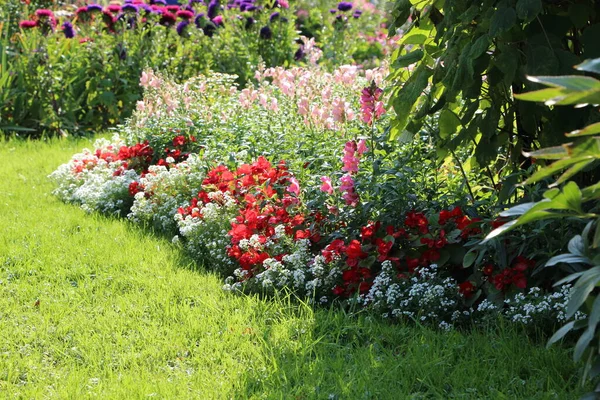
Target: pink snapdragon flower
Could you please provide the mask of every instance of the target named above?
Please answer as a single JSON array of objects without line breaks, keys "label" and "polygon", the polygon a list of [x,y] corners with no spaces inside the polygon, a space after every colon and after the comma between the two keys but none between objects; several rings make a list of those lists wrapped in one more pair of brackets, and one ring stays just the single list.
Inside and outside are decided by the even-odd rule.
[{"label": "pink snapdragon flower", "polygon": [[353,179],[350,174],[344,174],[340,179],[341,183],[340,190],[345,193],[341,196],[345,201],[347,205],[355,206],[359,202],[359,197],[355,190],[355,184]]},{"label": "pink snapdragon flower", "polygon": [[296,195],[297,196],[301,195],[300,194],[300,188],[299,183],[296,178],[292,177],[288,180],[290,181],[290,185],[287,189],[287,191]]},{"label": "pink snapdragon flower", "polygon": [[331,182],[331,178],[330,178],[326,176],[322,176],[320,179],[322,183],[321,187],[320,185],[320,190],[330,195],[333,194],[334,189]]},{"label": "pink snapdragon flower", "polygon": [[362,115],[362,121],[368,124],[372,125],[375,120],[380,118],[385,112],[385,110],[381,98],[384,91],[373,84],[371,86],[363,89],[360,100]]},{"label": "pink snapdragon flower", "polygon": [[367,152],[369,149],[367,148],[365,139],[361,139],[358,143],[357,148],[357,152],[360,156],[361,155]]},{"label": "pink snapdragon flower", "polygon": [[352,173],[358,172],[358,168],[359,160],[355,155],[357,151],[357,146],[355,141],[349,141],[345,144],[344,151],[344,155],[342,159],[343,164],[342,171]]}]

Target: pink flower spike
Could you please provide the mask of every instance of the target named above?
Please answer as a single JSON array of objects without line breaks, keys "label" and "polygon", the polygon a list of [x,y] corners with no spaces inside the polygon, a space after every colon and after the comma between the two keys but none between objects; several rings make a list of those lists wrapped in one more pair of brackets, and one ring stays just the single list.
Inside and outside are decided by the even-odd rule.
[{"label": "pink flower spike", "polygon": [[361,139],[358,143],[357,147],[357,151],[359,155],[361,155],[365,153],[369,150],[366,145],[366,141],[363,139]]},{"label": "pink flower spike", "polygon": [[323,176],[319,179],[322,181],[322,185],[320,186],[320,190],[329,194],[329,195],[333,194],[334,189],[333,189],[332,185],[331,180],[330,178],[326,176]]},{"label": "pink flower spike", "polygon": [[296,178],[292,177],[289,179],[291,184],[290,185],[287,189],[287,191],[296,195],[297,196],[301,195],[300,194],[300,188],[299,183]]}]

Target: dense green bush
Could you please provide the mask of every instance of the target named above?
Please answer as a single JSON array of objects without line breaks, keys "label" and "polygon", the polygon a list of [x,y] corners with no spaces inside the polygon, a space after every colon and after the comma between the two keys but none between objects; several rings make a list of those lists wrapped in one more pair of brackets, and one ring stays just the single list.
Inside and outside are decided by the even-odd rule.
[{"label": "dense green bush", "polygon": [[[16,133],[33,137],[97,131],[122,121],[130,115],[142,92],[138,82],[143,69],[148,67],[168,73],[173,80],[180,81],[211,70],[236,75],[238,85],[250,84],[259,65],[271,66],[310,62],[303,55],[303,45],[298,32],[317,39],[316,46],[331,50],[321,62],[328,67],[354,62],[376,64],[388,44],[379,25],[383,16],[375,9],[366,10],[359,18],[353,18],[351,13],[330,13],[328,9],[315,8],[308,11],[301,2],[289,9],[285,3],[257,2],[258,10],[250,11],[220,6],[213,21],[198,15],[207,13],[206,5],[190,2],[193,17],[185,27],[185,16],[170,15],[177,20],[167,20],[157,12],[168,12],[160,7],[151,12],[140,8],[137,14],[117,11],[111,14],[85,12],[72,6],[64,6],[51,17],[44,17],[32,6],[21,5],[20,12],[15,12],[3,27],[1,37],[3,48],[0,75],[0,128],[7,134]],[[373,38],[368,46],[350,39],[360,35]],[[26,22],[16,31],[14,24],[20,19]],[[64,28],[70,23],[74,28]]]}]

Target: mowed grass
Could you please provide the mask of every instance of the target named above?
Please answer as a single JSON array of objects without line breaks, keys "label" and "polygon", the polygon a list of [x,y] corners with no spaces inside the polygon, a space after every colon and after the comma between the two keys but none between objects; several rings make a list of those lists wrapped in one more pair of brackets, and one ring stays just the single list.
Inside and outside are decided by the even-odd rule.
[{"label": "mowed grass", "polygon": [[192,263],[165,238],[155,237],[121,220],[86,214],[77,207],[63,204],[52,196],[47,174],[82,148],[91,145],[91,140],[0,144],[0,398],[199,399],[243,398],[294,399],[481,399],[571,399],[583,393],[578,387],[579,367],[572,363],[569,350],[556,347],[546,350],[542,341],[536,341],[509,327],[469,333],[444,333],[417,326],[393,325],[362,314],[350,316],[336,309],[313,309],[288,297],[270,300],[234,295],[221,291],[222,280]]}]

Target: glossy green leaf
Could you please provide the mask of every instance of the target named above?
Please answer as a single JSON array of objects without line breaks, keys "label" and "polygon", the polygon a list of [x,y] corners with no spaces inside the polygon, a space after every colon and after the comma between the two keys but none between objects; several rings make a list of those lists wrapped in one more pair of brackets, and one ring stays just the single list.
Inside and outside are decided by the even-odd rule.
[{"label": "glossy green leaf", "polygon": [[571,318],[576,313],[600,280],[600,266],[595,266],[583,273],[577,281],[574,286],[571,293],[571,297],[567,306],[566,318]]},{"label": "glossy green leaf", "polygon": [[423,50],[417,49],[406,54],[398,57],[394,60],[392,66],[397,69],[406,67],[415,63],[419,61],[423,58],[424,54]]},{"label": "glossy green leaf", "polygon": [[466,268],[470,267],[474,263],[477,258],[478,254],[478,251],[474,249],[470,249],[465,255],[463,259],[463,267]]},{"label": "glossy green leaf", "polygon": [[590,160],[591,157],[587,157],[583,157],[571,158],[567,158],[557,161],[552,164],[541,169],[537,171],[523,183],[525,184],[529,184],[537,182],[543,179],[554,175],[558,172],[574,164],[581,163],[579,162]]},{"label": "glossy green leaf", "polygon": [[546,262],[545,267],[555,266],[556,264],[563,263],[567,264],[582,263],[586,264],[590,262],[588,258],[572,254],[560,254],[562,255],[555,256]]},{"label": "glossy green leaf", "polygon": [[521,215],[528,211],[537,204],[539,203],[536,202],[527,202],[529,203],[524,203],[513,207],[500,213],[500,216],[504,217],[508,217]]},{"label": "glossy green leaf", "polygon": [[441,113],[438,122],[441,139],[446,139],[456,132],[457,128],[461,125],[461,122],[457,115],[452,111],[448,109],[444,109]]},{"label": "glossy green leaf", "polygon": [[600,74],[600,58],[594,58],[596,59],[592,59],[586,60],[580,64],[576,65],[575,68],[579,70],[593,73]]},{"label": "glossy green leaf", "polygon": [[575,346],[574,351],[573,359],[577,362],[579,361],[587,349],[590,343],[593,338],[596,330],[589,327],[583,333],[580,337]]},{"label": "glossy green leaf", "polygon": [[548,340],[547,347],[549,347],[553,344],[562,339],[566,334],[572,330],[575,324],[575,321],[572,321],[566,324],[554,333],[550,339]]},{"label": "glossy green leaf", "polygon": [[600,134],[600,122],[589,125],[582,129],[573,131],[565,135],[568,137],[576,137],[590,135],[596,134]]},{"label": "glossy green leaf", "polygon": [[524,157],[530,157],[542,159],[561,159],[569,155],[567,148],[564,146],[553,146],[555,147],[550,147],[531,152],[523,152]]},{"label": "glossy green leaf", "polygon": [[550,187],[554,187],[559,185],[565,182],[573,176],[577,174],[579,172],[584,169],[593,162],[593,160],[589,160],[587,161],[583,161],[576,164],[571,167],[560,176],[557,180],[557,181],[550,185],[548,186]]},{"label": "glossy green leaf", "polygon": [[506,7],[497,10],[494,14],[490,22],[490,26],[489,33],[491,37],[496,37],[506,32],[516,25],[517,17],[516,11],[512,8]]},{"label": "glossy green leaf", "polygon": [[592,247],[595,248],[600,248],[600,218],[596,219],[596,228],[593,239],[591,248]]},{"label": "glossy green leaf", "polygon": [[542,6],[542,0],[518,0],[516,6],[516,11],[518,17],[526,22],[532,21],[538,14],[542,12],[543,7]]}]

